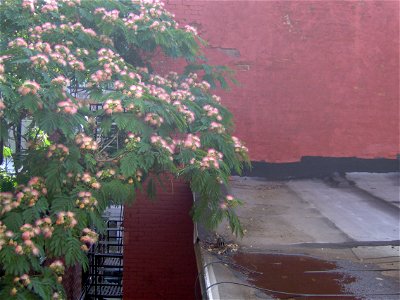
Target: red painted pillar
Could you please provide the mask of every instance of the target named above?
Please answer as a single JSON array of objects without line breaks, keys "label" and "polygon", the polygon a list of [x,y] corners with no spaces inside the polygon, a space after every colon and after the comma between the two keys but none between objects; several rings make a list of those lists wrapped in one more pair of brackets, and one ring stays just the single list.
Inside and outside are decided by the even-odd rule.
[{"label": "red painted pillar", "polygon": [[193,200],[192,194],[189,186],[185,183],[168,178],[163,178],[163,187],[157,185],[157,196],[155,200],[151,200],[146,197],[145,192],[138,194],[133,205],[125,207],[124,218],[124,264],[123,283],[124,299],[194,299],[194,284],[197,272],[193,243],[193,224],[189,213]]}]

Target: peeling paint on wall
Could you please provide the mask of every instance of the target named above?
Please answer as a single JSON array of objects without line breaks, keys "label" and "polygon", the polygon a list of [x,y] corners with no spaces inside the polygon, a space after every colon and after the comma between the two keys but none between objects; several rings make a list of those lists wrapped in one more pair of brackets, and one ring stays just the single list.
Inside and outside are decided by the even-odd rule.
[{"label": "peeling paint on wall", "polygon": [[209,48],[215,49],[227,55],[227,56],[234,57],[240,57],[240,51],[234,48],[230,48],[216,47],[211,47]]}]

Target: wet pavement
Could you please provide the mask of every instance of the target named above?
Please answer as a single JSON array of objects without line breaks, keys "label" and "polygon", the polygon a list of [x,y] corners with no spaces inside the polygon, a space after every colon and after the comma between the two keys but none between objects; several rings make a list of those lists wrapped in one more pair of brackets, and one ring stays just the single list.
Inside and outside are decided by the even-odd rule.
[{"label": "wet pavement", "polygon": [[[258,253],[239,253],[233,257],[233,261],[237,264],[257,272],[249,272],[248,277],[248,281],[257,287],[265,289],[265,294],[284,299],[289,299],[295,297],[301,297],[307,295],[322,295],[320,294],[330,295],[347,296],[345,285],[355,281],[356,279],[339,271],[338,266],[333,263],[301,255],[274,255]],[[317,296],[312,299],[323,299],[327,296]],[[355,297],[346,297],[346,299],[358,299]]]},{"label": "wet pavement", "polygon": [[[353,173],[343,177],[279,181],[266,181],[262,179],[237,177],[233,178],[230,193],[243,200],[245,204],[237,212],[246,231],[244,239],[236,239],[231,235],[228,224],[222,224],[216,234],[228,244],[238,244],[238,252],[202,250],[202,264],[213,262],[204,268],[208,281],[208,299],[346,299],[395,300],[400,299],[400,253],[399,244],[400,210],[396,202],[399,197],[398,173],[383,174]],[[200,234],[199,240],[204,241],[208,234]]]},{"label": "wet pavement", "polygon": [[316,300],[333,299],[398,299],[400,296],[396,295],[396,286],[395,282],[386,280],[380,275],[383,269],[364,264],[351,263],[344,261],[328,261],[309,256],[302,255],[269,254],[261,253],[239,253],[232,256],[231,260],[235,263],[237,272],[242,272],[243,275],[250,284],[257,287],[258,291],[254,294],[261,299],[312,299]]}]

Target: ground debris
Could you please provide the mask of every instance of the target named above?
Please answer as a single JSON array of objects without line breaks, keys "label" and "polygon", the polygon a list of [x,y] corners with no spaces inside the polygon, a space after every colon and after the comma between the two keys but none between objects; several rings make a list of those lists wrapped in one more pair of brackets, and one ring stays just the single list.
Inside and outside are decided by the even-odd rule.
[{"label": "ground debris", "polygon": [[217,234],[214,234],[214,236],[210,236],[200,243],[203,249],[204,249],[209,252],[218,254],[220,255],[233,253],[237,252],[239,248],[238,244],[234,243],[230,241],[226,241],[225,238]]}]

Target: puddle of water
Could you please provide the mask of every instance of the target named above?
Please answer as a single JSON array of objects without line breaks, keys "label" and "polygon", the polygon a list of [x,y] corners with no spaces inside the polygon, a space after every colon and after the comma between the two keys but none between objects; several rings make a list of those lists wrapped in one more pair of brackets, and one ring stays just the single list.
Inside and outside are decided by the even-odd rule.
[{"label": "puddle of water", "polygon": [[[262,274],[252,272],[247,276],[250,283],[258,287],[278,291],[300,294],[348,294],[344,289],[344,285],[355,281],[355,278],[339,272],[328,272],[339,269],[334,263],[305,256],[245,253],[238,253],[232,257],[234,263],[254,271],[261,272]],[[310,297],[303,297],[265,292],[279,299],[310,299],[314,300],[331,299],[345,299],[349,300],[360,299],[356,297],[328,297],[324,296]]]}]

